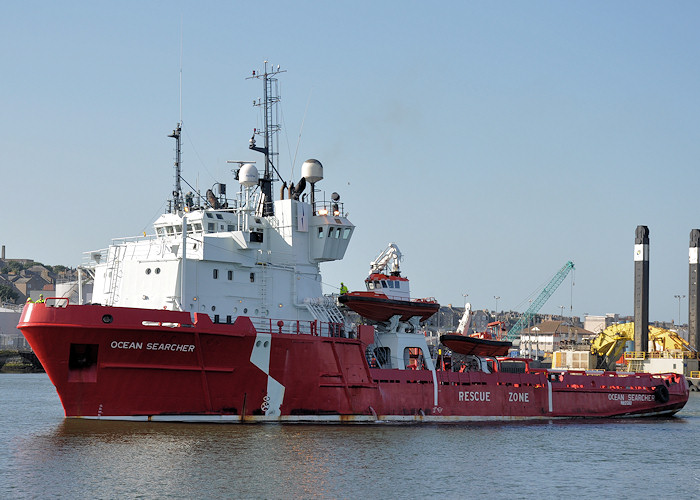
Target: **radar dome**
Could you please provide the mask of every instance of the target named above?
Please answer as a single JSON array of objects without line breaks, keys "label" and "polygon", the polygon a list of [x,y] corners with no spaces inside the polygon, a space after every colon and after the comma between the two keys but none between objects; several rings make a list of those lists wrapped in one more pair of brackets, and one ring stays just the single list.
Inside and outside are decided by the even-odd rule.
[{"label": "radar dome", "polygon": [[314,159],[309,159],[304,162],[301,169],[302,176],[309,182],[313,184],[323,179],[323,166],[318,160]]},{"label": "radar dome", "polygon": [[257,185],[259,180],[259,174],[257,168],[252,164],[244,164],[240,169],[238,175],[238,179],[240,184],[247,187],[251,187]]}]

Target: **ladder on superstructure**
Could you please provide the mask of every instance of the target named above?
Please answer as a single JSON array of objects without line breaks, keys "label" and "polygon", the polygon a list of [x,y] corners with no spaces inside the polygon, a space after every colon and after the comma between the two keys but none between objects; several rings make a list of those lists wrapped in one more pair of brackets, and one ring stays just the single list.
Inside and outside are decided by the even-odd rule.
[{"label": "ladder on superstructure", "polygon": [[126,255],[126,246],[123,245],[113,246],[114,250],[112,257],[109,261],[109,265],[107,270],[110,281],[108,296],[107,305],[113,305],[119,300],[119,285],[122,275],[121,262],[122,264],[122,253]]}]

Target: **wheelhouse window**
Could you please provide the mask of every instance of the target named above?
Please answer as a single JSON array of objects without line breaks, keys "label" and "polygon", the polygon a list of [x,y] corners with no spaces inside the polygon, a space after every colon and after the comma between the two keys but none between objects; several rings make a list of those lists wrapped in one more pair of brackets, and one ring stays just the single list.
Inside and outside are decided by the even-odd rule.
[{"label": "wheelhouse window", "polygon": [[351,233],[351,228],[345,228],[343,231],[343,239],[348,239]]},{"label": "wheelhouse window", "polygon": [[208,223],[208,232],[214,232],[216,231],[216,227],[215,223]]},{"label": "wheelhouse window", "polygon": [[318,238],[320,239],[324,237],[324,229],[321,227],[319,227],[318,230]]},{"label": "wheelhouse window", "polygon": [[170,236],[174,235],[174,230],[172,226],[167,226],[166,229],[167,234]]}]

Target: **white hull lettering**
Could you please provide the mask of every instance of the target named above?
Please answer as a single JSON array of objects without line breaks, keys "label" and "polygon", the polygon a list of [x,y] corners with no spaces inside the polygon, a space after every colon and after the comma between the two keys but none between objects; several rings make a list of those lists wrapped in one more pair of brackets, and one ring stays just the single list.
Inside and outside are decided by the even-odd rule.
[{"label": "white hull lettering", "polygon": [[459,391],[458,395],[459,401],[468,402],[490,402],[490,397],[491,393],[486,391]]},{"label": "white hull lettering", "polygon": [[655,396],[652,394],[626,394],[612,393],[608,395],[608,399],[620,401],[624,405],[628,405],[635,401],[639,401],[646,402],[655,401]]},{"label": "white hull lettering", "polygon": [[[163,343],[146,343],[146,350],[181,352],[193,352],[195,348],[195,345],[185,344]],[[143,350],[143,342],[114,341],[110,342],[110,347],[114,349],[126,349]]]},{"label": "white hull lettering", "polygon": [[110,347],[114,349],[142,349],[143,345],[142,342],[137,342],[115,341],[111,341]]},{"label": "white hull lettering", "polygon": [[521,402],[528,403],[529,401],[529,393],[519,393],[509,392],[509,402]]},{"label": "white hull lettering", "polygon": [[170,351],[189,352],[193,352],[195,347],[194,345],[169,344],[163,343],[148,343],[146,347],[147,350],[165,350]]}]

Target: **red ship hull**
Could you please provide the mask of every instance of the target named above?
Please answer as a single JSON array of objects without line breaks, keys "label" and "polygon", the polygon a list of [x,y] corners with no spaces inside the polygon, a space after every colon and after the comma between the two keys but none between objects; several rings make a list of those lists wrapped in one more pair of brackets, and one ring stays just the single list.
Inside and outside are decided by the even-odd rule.
[{"label": "red ship hull", "polygon": [[372,335],[372,327],[360,327],[360,339],[326,336],[320,332],[291,334],[255,328],[250,318],[240,317],[232,324],[215,324],[204,314],[95,306],[48,307],[44,304],[31,304],[25,307],[19,326],[45,368],[60,397],[67,417],[174,421],[287,422],[463,421],[468,420],[576,417],[606,417],[674,414],[683,407],[688,399],[688,386],[683,376],[638,374],[624,376],[609,372],[594,375],[578,372],[483,373],[370,368],[365,356],[366,334]]},{"label": "red ship hull", "polygon": [[384,295],[369,291],[365,292],[361,291],[357,291],[338,296],[338,301],[365,318],[375,321],[388,321],[392,316],[400,315],[400,321],[408,321],[411,317],[420,316],[420,322],[425,321],[438,311],[440,306],[437,302],[432,301],[391,299]]}]

